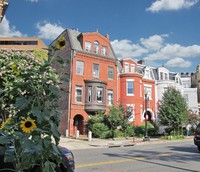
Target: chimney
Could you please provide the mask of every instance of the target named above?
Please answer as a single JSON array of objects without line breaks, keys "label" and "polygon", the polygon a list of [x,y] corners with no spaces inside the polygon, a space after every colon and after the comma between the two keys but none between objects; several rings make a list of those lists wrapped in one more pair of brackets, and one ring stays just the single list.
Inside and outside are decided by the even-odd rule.
[{"label": "chimney", "polygon": [[109,35],[107,34],[105,36],[109,41]]},{"label": "chimney", "polygon": [[145,65],[143,64],[145,64],[144,60],[140,60],[136,62],[139,64]]}]

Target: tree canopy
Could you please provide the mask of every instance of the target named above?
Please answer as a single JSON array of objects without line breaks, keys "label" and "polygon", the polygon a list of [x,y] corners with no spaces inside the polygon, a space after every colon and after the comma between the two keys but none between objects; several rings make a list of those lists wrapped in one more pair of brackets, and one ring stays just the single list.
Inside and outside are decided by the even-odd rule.
[{"label": "tree canopy", "polygon": [[181,92],[176,89],[172,87],[165,91],[159,105],[159,119],[161,124],[166,125],[173,129],[178,129],[184,125],[188,119],[188,106],[184,98],[182,97]]}]

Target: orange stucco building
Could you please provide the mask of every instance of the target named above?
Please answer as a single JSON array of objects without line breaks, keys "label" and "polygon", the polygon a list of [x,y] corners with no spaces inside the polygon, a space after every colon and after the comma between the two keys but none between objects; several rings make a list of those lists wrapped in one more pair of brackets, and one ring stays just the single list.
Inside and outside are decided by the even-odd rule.
[{"label": "orange stucco building", "polygon": [[[150,121],[155,119],[155,83],[153,79],[149,77],[145,77],[144,73],[147,69],[146,65],[139,64],[131,59],[126,59],[119,61],[115,55],[109,39],[109,35],[104,36],[97,32],[82,33],[73,29],[67,29],[62,33],[50,44],[49,49],[57,47],[59,44],[63,46],[59,50],[54,52],[54,54],[49,56],[49,58],[53,58],[53,65],[59,73],[63,72],[63,77],[69,81],[67,82],[63,82],[61,86],[63,89],[59,103],[59,110],[61,113],[61,120],[59,129],[61,134],[65,135],[67,130],[70,135],[74,135],[78,129],[81,134],[87,134],[86,125],[87,121],[90,116],[95,115],[99,110],[106,114],[109,112],[109,108],[113,105],[117,106],[121,103],[125,109],[132,111],[132,115],[129,121],[135,125],[139,125],[144,122],[145,110],[149,110],[147,112]],[[145,89],[148,94],[148,101],[145,103],[144,95]],[[55,60],[62,59],[65,65],[64,67]]]}]

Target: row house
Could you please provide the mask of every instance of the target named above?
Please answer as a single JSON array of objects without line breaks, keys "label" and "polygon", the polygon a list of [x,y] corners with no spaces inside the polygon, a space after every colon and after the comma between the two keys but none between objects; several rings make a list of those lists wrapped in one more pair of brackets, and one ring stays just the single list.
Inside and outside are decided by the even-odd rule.
[{"label": "row house", "polygon": [[191,74],[191,85],[193,88],[197,88],[198,103],[198,107],[199,113],[200,115],[200,63],[198,66],[197,64],[196,71],[195,72]]},{"label": "row house", "polygon": [[155,112],[155,82],[150,72],[150,68],[149,67],[144,65],[145,64],[138,63],[132,59],[124,59],[119,61],[121,62],[122,69],[119,74],[120,86],[120,103],[124,105],[125,109],[133,111],[132,112],[132,117],[130,118],[130,122],[133,122],[134,125],[140,125],[147,119],[150,121],[155,121],[156,117]]},{"label": "row house", "polygon": [[[86,123],[89,117],[95,114],[100,111],[105,113],[109,113],[109,108],[113,105],[117,105],[118,94],[117,81],[118,83],[117,74],[117,59],[115,55],[109,40],[109,35],[104,36],[98,33],[99,32],[82,33],[74,29],[67,29],[59,35],[59,37],[50,44],[49,48],[56,47],[62,45],[62,47],[59,51],[55,51],[55,52],[51,58],[55,58],[54,61],[53,66],[57,69],[60,74],[63,69],[64,72],[63,77],[67,78],[69,82],[64,82],[61,86],[64,90],[61,96],[59,104],[59,110],[61,113],[61,121],[59,129],[61,134],[65,135],[65,131],[68,130],[70,135],[76,134],[76,130],[79,130],[80,134],[87,134],[86,127]],[[58,57],[62,59],[66,65],[64,69],[61,64],[56,61]]]},{"label": "row house", "polygon": [[[59,110],[61,113],[61,120],[59,128],[61,134],[65,135],[65,131],[69,131],[69,135],[74,135],[78,129],[81,134],[87,134],[86,125],[88,118],[100,111],[101,111],[108,115],[111,105],[117,106],[122,104],[126,110],[131,110],[132,114],[129,122],[135,125],[139,125],[144,122],[145,117],[151,120],[155,120],[155,81],[149,76],[148,72],[149,68],[144,65],[139,64],[131,59],[118,60],[114,52],[109,39],[109,35],[104,36],[97,32],[82,33],[74,29],[66,29],[50,44],[49,48],[54,49],[59,46],[60,50],[55,52],[48,57],[53,59],[53,65],[59,73],[63,72],[63,77],[69,81],[67,82],[63,82],[61,86],[64,91],[61,95],[59,103]],[[64,63],[65,67],[56,61],[61,59]]]},{"label": "row house", "polygon": [[169,71],[168,69],[163,66],[162,67],[154,68],[152,68],[155,81],[155,86],[156,94],[155,99],[156,97],[156,104],[158,105],[160,100],[162,100],[163,93],[171,87],[173,87],[180,91],[182,95],[185,99],[188,105],[188,108],[194,112],[198,112],[197,93],[197,89],[195,88],[191,88],[191,76],[188,74],[181,73],[181,74],[174,72]]}]

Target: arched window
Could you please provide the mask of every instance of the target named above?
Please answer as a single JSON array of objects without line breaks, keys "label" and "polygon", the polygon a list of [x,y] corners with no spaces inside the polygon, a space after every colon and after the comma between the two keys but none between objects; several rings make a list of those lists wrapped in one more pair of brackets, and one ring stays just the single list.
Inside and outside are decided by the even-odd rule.
[{"label": "arched window", "polygon": [[99,43],[100,42],[96,41],[94,43],[94,53],[98,54],[99,52]]}]

